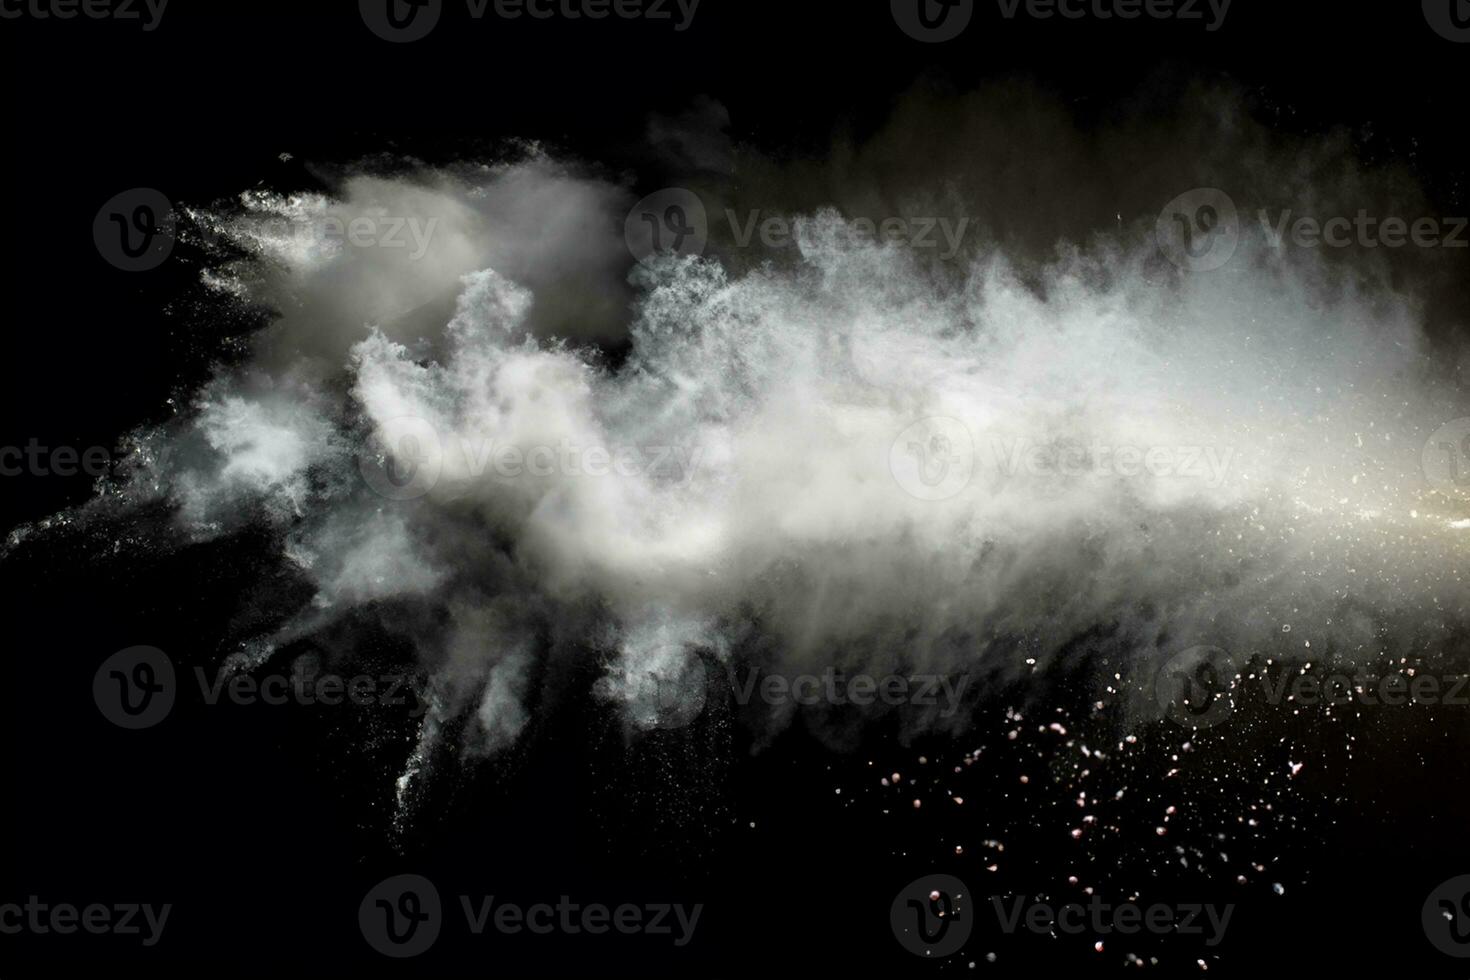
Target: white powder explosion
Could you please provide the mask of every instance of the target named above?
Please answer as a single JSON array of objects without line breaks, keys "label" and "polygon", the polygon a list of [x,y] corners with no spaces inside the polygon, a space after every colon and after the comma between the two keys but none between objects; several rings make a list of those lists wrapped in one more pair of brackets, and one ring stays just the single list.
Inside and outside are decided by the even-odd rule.
[{"label": "white powder explosion", "polygon": [[[1426,327],[1425,297],[1380,256],[1271,248],[1241,194],[1241,243],[1226,268],[1189,274],[1162,261],[1153,228],[1162,202],[1207,181],[1180,164],[1176,185],[1147,172],[1152,202],[1031,255],[1006,228],[1026,224],[1022,173],[953,187],[913,166],[908,204],[874,191],[845,213],[972,217],[980,238],[947,263],[908,244],[865,238],[833,207],[793,213],[794,246],[769,253],[712,246],[705,257],[668,256],[634,267],[621,238],[633,191],[533,149],[515,163],[347,177],[332,196],[249,193],[234,207],[192,213],[246,253],[206,274],[220,301],[274,310],[248,367],[221,371],[174,423],[138,434],[128,476],[106,507],[168,500],[184,543],[267,521],[315,598],[269,635],[239,637],[241,666],[368,609],[411,638],[434,681],[420,755],[452,719],[469,722],[469,752],[495,752],[522,737],[537,715],[537,664],[570,657],[598,663],[598,691],[636,729],[685,725],[721,688],[724,665],[740,662],[774,673],[935,674],[1010,679],[1063,653],[1125,652],[1143,675],[1195,643],[1323,659],[1432,651],[1466,621],[1467,499],[1463,490],[1425,478],[1426,442],[1470,408],[1457,380],[1464,350]],[[402,222],[404,247],[359,246],[300,234],[299,229]],[[907,729],[964,728],[966,714],[912,709]],[[702,189],[713,225],[753,192]],[[729,157],[773,185],[780,166],[743,151]],[[791,164],[790,186],[811,187],[814,164]],[[1291,175],[1280,184],[1305,196],[1320,174]],[[1068,189],[1055,185],[1037,211],[1055,215]],[[975,145],[974,170],[994,176],[994,159]],[[630,342],[626,358],[604,356],[597,344]],[[1346,202],[1313,192],[1297,210]],[[771,729],[790,723],[790,705],[770,709]],[[1097,212],[1095,188],[1075,213]]]}]

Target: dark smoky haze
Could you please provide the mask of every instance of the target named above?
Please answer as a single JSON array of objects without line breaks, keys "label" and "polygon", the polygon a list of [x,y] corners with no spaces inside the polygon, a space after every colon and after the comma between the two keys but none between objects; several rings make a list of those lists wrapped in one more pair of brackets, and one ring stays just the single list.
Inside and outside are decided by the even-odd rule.
[{"label": "dark smoky haze", "polygon": [[[1470,944],[1470,850],[1464,843],[1470,544],[1470,214],[1456,96],[1467,57],[1456,2],[1324,10],[1251,3],[1042,3],[742,4],[564,0],[523,4],[145,5],[68,18],[47,2],[3,3],[10,123],[5,527],[0,562],[13,632],[6,706],[13,801],[0,894],[0,964],[108,963],[168,975],[203,963],[429,973],[716,975],[780,966],[1025,976],[1038,969],[1183,975],[1387,967],[1448,976]],[[970,20],[944,41],[912,14]]]}]

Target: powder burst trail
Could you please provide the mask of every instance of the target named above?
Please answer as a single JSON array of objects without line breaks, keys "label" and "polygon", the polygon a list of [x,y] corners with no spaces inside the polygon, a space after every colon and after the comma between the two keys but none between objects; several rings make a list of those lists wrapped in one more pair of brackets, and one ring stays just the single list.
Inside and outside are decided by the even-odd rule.
[{"label": "powder burst trail", "polygon": [[[987,246],[942,278],[910,249],[863,240],[835,210],[818,208],[795,219],[795,252],[741,271],[714,258],[665,257],[632,274],[631,355],[614,369],[592,350],[627,283],[607,281],[626,192],[536,154],[518,165],[347,179],[335,196],[246,195],[240,209],[195,213],[246,253],[206,275],[222,302],[265,305],[279,313],[246,366],[220,372],[176,422],[138,435],[124,505],[167,500],[183,543],[266,523],[313,598],[267,635],[239,637],[241,669],[366,610],[383,610],[384,626],[411,639],[431,677],[432,706],[397,792],[401,807],[450,720],[465,723],[464,752],[493,753],[519,740],[535,720],[538,664],[594,658],[605,675],[595,689],[637,729],[683,726],[705,706],[711,666],[756,660],[770,673],[961,673],[1012,680],[1086,636],[1099,654],[1124,651],[1143,674],[1192,644],[1350,659],[1433,647],[1466,619],[1464,496],[1427,485],[1421,455],[1432,433],[1470,408],[1438,364],[1416,303],[1370,272],[1344,276],[1315,261],[1282,262],[1246,240],[1229,274],[1159,277],[1150,221],[1139,220],[1030,266]],[[261,231],[272,214],[311,224],[388,213],[434,231],[415,250],[335,249]],[[966,718],[912,709],[906,730],[963,730]],[[790,723],[790,711],[771,711],[771,731]]]}]

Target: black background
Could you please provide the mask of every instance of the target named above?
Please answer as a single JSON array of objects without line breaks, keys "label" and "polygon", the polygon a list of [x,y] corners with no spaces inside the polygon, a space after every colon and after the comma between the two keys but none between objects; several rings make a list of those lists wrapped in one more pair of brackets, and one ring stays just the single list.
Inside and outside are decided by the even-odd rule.
[{"label": "black background", "polygon": [[[967,837],[959,818],[833,802],[923,752],[951,767],[962,749],[1005,740],[999,720],[980,723],[974,744],[900,747],[881,729],[850,754],[833,754],[795,728],[757,757],[728,723],[630,745],[593,704],[574,701],[511,758],[437,779],[428,815],[400,834],[384,830],[408,726],[293,710],[181,708],[156,730],[121,733],[96,714],[89,681],[102,656],[138,642],[163,647],[184,665],[207,663],[266,542],[246,540],[139,558],[95,540],[0,568],[6,611],[6,836],[0,863],[0,900],[173,902],[166,940],[153,950],[114,938],[0,937],[0,976],[39,976],[49,960],[117,961],[160,972],[333,968],[435,974],[747,975],[753,970],[872,969],[935,973],[1097,969],[1119,965],[1086,943],[1025,936],[978,942],[948,966],[918,961],[891,941],[887,904],[901,885],[931,870],[982,880],[984,859],[942,860],[940,844]],[[704,0],[688,32],[643,22],[470,22],[456,4],[428,40],[389,46],[365,30],[354,4],[173,0],[156,32],[113,21],[0,20],[5,76],[4,380],[0,444],[111,445],[131,427],[169,417],[168,399],[205,377],[216,354],[169,306],[198,269],[183,258],[145,275],[115,271],[94,250],[90,224],[101,203],[127,187],[154,186],[176,201],[206,201],[297,176],[276,158],[342,160],[377,151],[469,153],[508,137],[534,138],[593,157],[630,160],[650,111],[676,111],[704,93],[728,106],[734,136],[772,149],[820,150],[836,127],[870,128],[918,77],[962,90],[996,78],[1026,78],[1064,99],[1083,119],[1107,117],[1158,72],[1239,83],[1259,117],[1287,133],[1349,129],[1366,157],[1409,164],[1442,214],[1465,214],[1464,94],[1470,50],[1434,35],[1417,3],[1307,4],[1236,0],[1221,31],[1176,22],[1004,21],[985,3],[962,39],[924,46],[901,34],[885,3]],[[1359,748],[1350,766],[1325,741],[1297,793],[1307,818],[1264,850],[1291,866],[1286,895],[1220,886],[1217,898],[1240,906],[1213,972],[1394,968],[1409,975],[1463,975],[1465,968],[1429,948],[1419,924],[1420,903],[1436,883],[1469,870],[1465,711],[1442,708]],[[698,938],[687,949],[632,939],[466,937],[451,930],[422,959],[395,965],[377,959],[357,933],[356,902],[370,884],[398,870],[429,874],[445,896],[492,894],[527,903],[571,893],[583,901],[705,902]],[[1017,840],[1049,819],[1014,791],[1014,758],[963,784],[972,808]],[[0,509],[6,529],[88,499],[89,478],[4,478]],[[1006,872],[1005,890],[1042,890],[1068,874],[1069,858],[1041,833]],[[1046,695],[1059,705],[1088,700],[1081,679],[1054,678]],[[1198,973],[1192,958],[1166,945],[1161,970]],[[1270,732],[1248,745],[1218,743],[1219,754],[1273,752]]]}]

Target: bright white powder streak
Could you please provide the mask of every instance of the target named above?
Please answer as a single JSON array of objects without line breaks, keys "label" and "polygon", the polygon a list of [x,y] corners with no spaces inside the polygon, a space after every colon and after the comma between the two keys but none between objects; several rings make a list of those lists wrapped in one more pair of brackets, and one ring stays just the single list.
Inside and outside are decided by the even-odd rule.
[{"label": "bright white powder streak", "polygon": [[[597,657],[606,673],[597,693],[620,703],[635,728],[682,723],[703,704],[705,670],[758,641],[779,671],[1020,673],[1018,649],[1041,662],[1084,631],[1107,625],[1105,645],[1134,652],[1141,670],[1196,642],[1283,654],[1280,624],[1345,657],[1382,653],[1393,615],[1415,623],[1391,642],[1429,644],[1464,613],[1462,505],[1428,492],[1418,459],[1429,432],[1465,410],[1460,394],[1428,381],[1425,345],[1412,303],[1370,283],[1355,286],[1253,253],[1248,242],[1226,270],[1158,282],[1143,272],[1153,253],[1144,223],[1054,261],[1040,290],[1019,283],[1004,255],[982,251],[955,287],[940,287],[911,250],[858,242],[830,210],[799,221],[799,261],[730,277],[714,259],[671,259],[637,273],[632,358],[613,373],[573,346],[535,336],[526,320],[541,298],[485,257],[508,248],[475,203],[527,175],[513,168],[487,171],[482,180],[357,181],[338,199],[294,198],[280,207],[350,216],[374,207],[441,223],[425,255],[353,248],[328,253],[240,235],[260,258],[209,275],[229,292],[312,312],[333,330],[366,308],[355,284],[371,281],[373,313],[331,358],[319,355],[310,317],[286,315],[253,369],[220,375],[178,424],[141,436],[130,495],[168,494],[189,537],[230,531],[253,500],[279,525],[284,555],[316,589],[315,601],[272,636],[244,638],[246,662],[376,600],[415,601],[446,611],[448,627],[412,637],[434,674],[432,708],[400,796],[448,717],[471,715],[475,750],[493,751],[518,739],[535,717],[534,665],[551,656]],[[919,418],[958,419],[975,439],[974,477],[949,499],[923,500],[905,491],[889,468],[894,440]],[[1014,447],[1056,443],[1203,452],[1194,475],[1007,473]],[[492,452],[539,447],[670,453],[657,473],[503,475]],[[388,500],[368,487],[359,463],[384,445],[443,469],[431,490],[411,500]],[[594,215],[616,197],[593,181],[573,197]],[[537,239],[541,261],[557,262],[555,245]],[[919,713],[911,725],[964,724]],[[403,439],[429,425],[433,441]],[[435,291],[454,299],[434,314]]]}]

